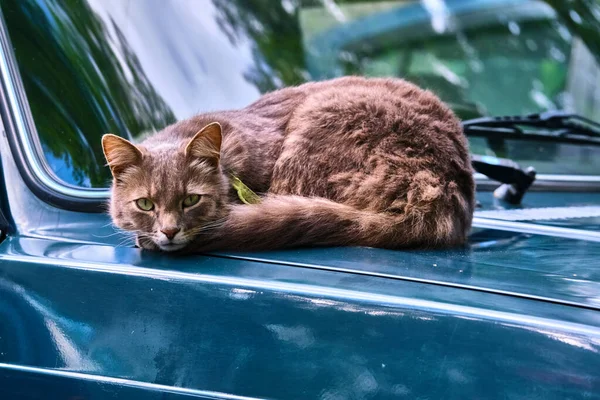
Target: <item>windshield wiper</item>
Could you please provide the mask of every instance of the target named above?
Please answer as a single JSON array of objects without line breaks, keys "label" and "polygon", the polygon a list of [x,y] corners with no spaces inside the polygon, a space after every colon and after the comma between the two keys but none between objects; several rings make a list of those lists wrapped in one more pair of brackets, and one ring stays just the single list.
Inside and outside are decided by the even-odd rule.
[{"label": "windshield wiper", "polygon": [[475,171],[484,175],[491,179],[503,183],[493,191],[495,197],[508,203],[516,205],[520,204],[523,197],[527,191],[536,179],[536,170],[531,166],[524,170],[514,161],[507,159],[485,156],[471,155],[472,165]]},{"label": "windshield wiper", "polygon": [[[467,120],[462,123],[464,132],[467,136],[486,137],[491,147],[499,145],[506,139],[532,140],[559,143],[567,143],[583,145],[600,145],[600,123],[591,120],[579,115],[562,111],[549,111],[543,113],[517,116],[484,117]],[[526,192],[536,179],[536,170],[530,166],[524,170],[514,161],[502,158],[472,155],[472,163],[474,170],[503,184],[494,191],[495,197],[512,204],[519,204]]]},{"label": "windshield wiper", "polygon": [[462,122],[464,133],[468,136],[476,136],[494,139],[524,139],[560,143],[566,143],[596,145],[600,145],[600,123],[591,120],[579,115],[562,111],[550,111],[542,113],[518,116],[485,117],[467,120]]}]

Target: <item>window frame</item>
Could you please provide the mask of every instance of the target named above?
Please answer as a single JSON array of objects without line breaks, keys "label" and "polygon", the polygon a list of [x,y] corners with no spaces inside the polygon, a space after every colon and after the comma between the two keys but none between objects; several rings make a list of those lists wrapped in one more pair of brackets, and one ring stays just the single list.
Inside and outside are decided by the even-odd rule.
[{"label": "window frame", "polygon": [[84,188],[68,184],[57,177],[48,164],[42,152],[37,131],[22,81],[6,26],[4,14],[0,8],[0,113],[9,145],[15,159],[19,172],[30,190],[38,197],[54,206],[72,211],[93,212],[105,212],[104,204],[110,196],[110,188]]}]

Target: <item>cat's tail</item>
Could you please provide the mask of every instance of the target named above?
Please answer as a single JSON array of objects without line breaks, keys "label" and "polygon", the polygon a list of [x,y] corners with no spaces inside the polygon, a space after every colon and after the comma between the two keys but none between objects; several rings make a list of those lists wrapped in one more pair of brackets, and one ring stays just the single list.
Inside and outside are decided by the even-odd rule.
[{"label": "cat's tail", "polygon": [[363,210],[321,198],[314,198],[286,195],[272,195],[263,198],[261,203],[252,205],[236,205],[231,208],[229,215],[213,235],[200,236],[191,251],[237,250],[263,250],[310,246],[362,246],[395,249],[410,247],[435,248],[465,244],[471,224],[473,209],[470,203],[453,196],[454,200],[445,196],[416,204],[407,203],[403,213],[383,213]]}]

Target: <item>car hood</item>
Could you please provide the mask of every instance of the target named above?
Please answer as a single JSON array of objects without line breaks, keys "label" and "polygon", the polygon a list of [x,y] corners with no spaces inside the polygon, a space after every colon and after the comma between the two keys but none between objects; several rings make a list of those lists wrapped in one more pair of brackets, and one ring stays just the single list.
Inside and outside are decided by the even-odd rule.
[{"label": "car hood", "polygon": [[[109,244],[117,238],[82,226],[100,225],[89,218],[52,225],[35,224],[41,237],[10,235],[0,245],[0,311],[3,329],[0,352],[0,384],[8,382],[21,393],[24,387],[38,395],[56,391],[58,381],[63,387],[88,385],[105,390],[109,381],[119,399],[137,396],[116,391],[133,389],[183,393],[203,398],[277,398],[374,397],[451,398],[597,398],[600,332],[598,271],[594,268],[600,244],[592,237],[570,239],[563,230],[556,235],[542,229],[544,220],[516,221],[542,230],[539,234],[508,227],[509,220],[495,219],[502,224],[497,230],[487,216],[476,222],[468,248],[449,251],[390,251],[366,248],[309,249],[262,253],[224,253],[207,256],[180,257]],[[536,202],[538,194],[530,193],[523,208],[578,206],[580,199],[552,194],[555,204]],[[490,198],[480,195],[481,211],[503,209]],[[89,232],[85,244],[71,239],[86,237],[82,232]]]},{"label": "car hood", "polygon": [[562,193],[530,193],[521,207],[507,208],[499,205],[489,193],[478,196],[481,205],[476,213],[470,244],[462,249],[439,251],[396,251],[367,248],[328,248],[256,253],[220,253],[216,256],[290,265],[298,267],[337,271],[345,273],[419,282],[535,299],[600,310],[600,270],[596,261],[600,258],[600,208],[600,194]]}]

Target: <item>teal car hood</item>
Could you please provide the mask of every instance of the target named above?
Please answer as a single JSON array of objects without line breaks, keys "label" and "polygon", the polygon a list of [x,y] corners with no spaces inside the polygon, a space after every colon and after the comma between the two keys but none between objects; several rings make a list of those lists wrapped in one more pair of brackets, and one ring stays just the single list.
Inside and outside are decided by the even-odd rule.
[{"label": "teal car hood", "polygon": [[[389,251],[365,248],[309,249],[262,253],[225,253],[184,257],[146,252],[132,247],[112,230],[107,216],[64,212],[20,192],[10,202],[19,231],[8,236],[0,245],[0,385],[10,398],[42,398],[49,392],[63,398],[90,397],[124,399],[191,397],[217,399],[265,398],[298,399],[373,398],[506,398],[525,399],[600,398],[600,357],[600,314],[598,310],[598,242],[593,238],[568,238],[569,231],[543,231],[543,221],[517,221],[528,225],[527,231],[509,228],[503,220],[476,219],[469,247],[447,251]],[[599,196],[579,194],[528,193],[523,208],[600,205]],[[478,193],[482,211],[502,209],[488,193]],[[572,219],[570,230],[595,233]],[[19,182],[13,175],[13,191]]]},{"label": "teal car hood", "polygon": [[510,208],[499,205],[489,192],[479,195],[481,206],[475,214],[475,221],[469,244],[466,248],[443,251],[424,251],[420,250],[394,251],[366,248],[309,249],[263,253],[219,253],[221,257],[242,259],[312,268],[426,283],[535,299],[595,309],[600,309],[600,269],[596,266],[600,256],[600,199],[599,194],[529,193],[523,206]]},{"label": "teal car hood", "polygon": [[498,293],[600,309],[600,271],[594,261],[600,258],[600,243],[569,239],[508,232],[481,232],[473,235],[474,243],[470,248],[460,251],[435,252],[413,251],[402,252],[373,249],[328,249],[293,251],[264,254],[224,254],[223,257],[291,265],[306,268],[323,269],[362,275],[368,275],[421,282],[438,285],[459,287],[465,289]]},{"label": "teal car hood", "polygon": [[502,398],[509,393],[511,398],[600,398],[600,381],[595,373],[600,367],[600,315],[597,311],[598,275],[591,269],[582,271],[572,257],[561,256],[558,247],[588,258],[599,250],[595,242],[487,231],[475,233],[472,248],[445,252],[389,251],[374,249],[321,249],[259,254],[225,254],[182,258],[96,244],[72,244],[34,238],[10,238],[0,245],[0,291],[7,306],[0,310],[5,330],[0,341],[0,381],[16,386],[35,380],[37,386],[27,388],[27,393],[101,394],[121,399],[154,398],[158,393],[214,399],[286,398],[293,399],[329,398],[326,394],[350,398]]}]

